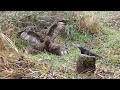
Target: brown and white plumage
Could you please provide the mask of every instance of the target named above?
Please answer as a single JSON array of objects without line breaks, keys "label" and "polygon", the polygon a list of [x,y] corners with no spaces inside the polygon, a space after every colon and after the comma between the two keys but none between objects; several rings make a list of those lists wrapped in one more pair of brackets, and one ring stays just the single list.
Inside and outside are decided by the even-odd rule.
[{"label": "brown and white plumage", "polygon": [[27,54],[37,54],[41,53],[41,51],[33,48],[32,46],[29,46],[25,48],[24,52]]},{"label": "brown and white plumage", "polygon": [[62,21],[58,21],[58,23],[54,24],[50,29],[47,35],[50,36],[52,42],[54,42],[55,38],[63,31],[66,25],[67,21],[65,20],[60,20]]},{"label": "brown and white plumage", "polygon": [[56,44],[51,41],[49,36],[46,36],[43,43],[35,44],[30,45],[32,46],[27,47],[26,51],[28,52],[26,53],[35,54],[36,54],[46,51],[55,55],[62,56],[67,54],[67,52],[61,45],[57,44]]},{"label": "brown and white plumage", "polygon": [[30,45],[32,46],[28,46],[26,49],[26,53],[31,54],[36,54],[46,51],[44,50],[48,51],[48,47],[50,43],[50,41],[48,37],[45,37],[44,42],[42,43],[34,43]]},{"label": "brown and white plumage", "polygon": [[43,38],[42,35],[38,35],[37,33],[30,31],[22,31],[18,33],[17,36],[18,37],[29,42],[34,43],[40,44],[38,43],[43,42]]},{"label": "brown and white plumage", "polygon": [[20,32],[16,35],[22,39],[32,43],[31,46],[27,47],[25,51],[28,53],[35,54],[42,52],[45,50],[53,54],[61,56],[62,55],[66,55],[67,53],[67,52],[63,47],[58,44],[55,44],[54,41],[57,36],[63,31],[66,25],[67,21],[65,20],[60,20],[62,21],[58,21],[58,23],[53,25],[50,29],[48,33],[47,34],[45,33],[40,32],[26,31],[24,31]]},{"label": "brown and white plumage", "polygon": [[66,20],[60,20],[62,21],[58,21],[58,23],[54,24],[50,29],[48,33],[42,32],[43,31],[38,32],[28,31],[22,31],[17,34],[17,38],[18,37],[22,39],[32,43],[37,43],[38,45],[41,41],[41,44],[43,42],[45,37],[48,36],[49,36],[52,42],[54,42],[55,38],[60,34],[65,27],[67,22]]},{"label": "brown and white plumage", "polygon": [[60,44],[56,44],[52,42],[51,42],[48,47],[49,48],[49,52],[56,55],[63,56],[61,55],[66,55],[67,53],[67,52]]}]

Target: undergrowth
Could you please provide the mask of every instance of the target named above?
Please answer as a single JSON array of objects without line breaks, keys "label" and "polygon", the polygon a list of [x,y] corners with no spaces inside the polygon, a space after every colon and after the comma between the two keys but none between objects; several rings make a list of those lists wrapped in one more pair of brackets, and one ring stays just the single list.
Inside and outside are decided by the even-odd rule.
[{"label": "undergrowth", "polygon": [[[38,61],[31,69],[40,67],[38,71],[38,79],[40,76],[40,78],[68,78],[72,79],[81,78],[89,78],[89,75],[88,77],[86,76],[81,77],[77,76],[76,75],[75,71],[76,59],[80,54],[80,52],[78,48],[75,48],[75,45],[79,45],[84,47],[84,48],[88,49],[93,52],[103,57],[103,59],[97,60],[96,65],[96,74],[102,78],[120,78],[120,70],[119,72],[120,64],[120,42],[120,33],[119,31],[115,31],[105,26],[102,28],[102,32],[104,32],[100,35],[93,36],[87,33],[81,33],[79,32],[75,22],[71,20],[68,24],[65,29],[65,32],[63,32],[60,38],[55,42],[60,43],[61,41],[59,40],[63,40],[67,39],[68,41],[66,44],[67,49],[69,49],[69,54],[65,56],[60,57],[46,52],[45,53],[41,53],[37,55],[25,55],[26,57],[30,57],[34,62]],[[15,37],[13,40],[16,46],[19,50],[23,49],[29,45],[30,45],[29,43],[25,41]],[[43,62],[41,61],[47,61],[50,66],[50,70],[45,72],[46,73],[42,73],[40,65],[38,65],[39,62]],[[22,15],[24,12],[19,12],[14,15],[12,15],[10,16],[8,21],[13,20],[11,21],[16,20],[22,18],[23,18]],[[32,19],[35,20],[36,20],[37,17],[34,15],[39,15],[35,12]],[[24,15],[30,15],[30,12],[25,12],[28,13]],[[33,73],[36,71],[32,71],[32,75]],[[56,74],[54,75],[53,74],[54,72]],[[16,59],[19,60],[19,58]],[[51,75],[51,76],[51,77],[48,76]],[[31,13],[33,13],[32,11]],[[28,71],[28,68],[27,69]]]},{"label": "undergrowth", "polygon": [[89,41],[91,39],[91,35],[85,32],[84,33],[80,33],[78,30],[78,28],[75,22],[74,21],[70,21],[66,27],[65,30],[65,32],[61,33],[64,35],[61,35],[67,38],[71,41],[74,41],[85,42]]}]

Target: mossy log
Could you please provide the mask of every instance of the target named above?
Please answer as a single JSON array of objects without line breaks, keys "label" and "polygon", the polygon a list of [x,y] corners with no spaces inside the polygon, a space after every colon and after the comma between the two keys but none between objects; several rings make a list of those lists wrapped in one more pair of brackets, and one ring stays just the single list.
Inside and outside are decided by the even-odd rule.
[{"label": "mossy log", "polygon": [[95,65],[96,59],[94,56],[90,56],[82,54],[77,58],[76,70],[78,74],[83,73],[85,73],[89,71],[89,72],[94,73],[95,69]]}]

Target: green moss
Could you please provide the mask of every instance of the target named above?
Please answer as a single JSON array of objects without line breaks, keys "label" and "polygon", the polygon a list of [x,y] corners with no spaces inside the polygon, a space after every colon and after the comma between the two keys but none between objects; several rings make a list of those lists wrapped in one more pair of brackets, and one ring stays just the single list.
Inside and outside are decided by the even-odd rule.
[{"label": "green moss", "polygon": [[22,49],[22,50],[29,45],[30,45],[30,43],[19,38],[14,38],[14,40],[15,44],[18,49]]}]

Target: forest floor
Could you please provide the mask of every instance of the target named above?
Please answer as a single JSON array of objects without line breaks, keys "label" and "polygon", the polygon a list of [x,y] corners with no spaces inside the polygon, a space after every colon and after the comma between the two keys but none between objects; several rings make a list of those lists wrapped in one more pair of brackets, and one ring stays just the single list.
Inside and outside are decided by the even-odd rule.
[{"label": "forest floor", "polygon": [[[65,47],[68,49],[69,53],[68,55],[64,56],[61,57],[46,53],[44,53],[36,55],[28,55],[24,54],[24,56],[30,58],[32,63],[32,66],[30,62],[29,64],[30,64],[29,66],[27,62],[28,67],[26,68],[22,67],[21,69],[25,69],[23,70],[26,71],[28,76],[35,78],[46,79],[120,79],[120,28],[119,30],[120,24],[120,12],[118,11],[95,11],[93,12],[96,16],[103,24],[102,32],[105,34],[101,35],[97,35],[99,36],[93,38],[89,35],[83,36],[85,35],[80,35],[78,36],[82,39],[81,40],[71,41],[67,41],[64,45],[64,41],[60,43]],[[95,53],[96,53],[104,58],[96,61],[96,70],[94,75],[84,74],[76,74],[75,67],[76,69],[76,60],[80,53],[79,49],[74,46],[78,46],[76,45],[82,46],[86,48]],[[11,76],[7,77],[4,77],[3,75],[4,71],[3,70],[1,75],[0,73],[0,78],[8,78]],[[11,73],[12,71],[12,70],[8,72]],[[12,54],[8,55],[10,56],[11,55],[12,57]],[[12,68],[14,66],[13,64]]]}]

